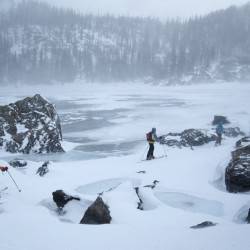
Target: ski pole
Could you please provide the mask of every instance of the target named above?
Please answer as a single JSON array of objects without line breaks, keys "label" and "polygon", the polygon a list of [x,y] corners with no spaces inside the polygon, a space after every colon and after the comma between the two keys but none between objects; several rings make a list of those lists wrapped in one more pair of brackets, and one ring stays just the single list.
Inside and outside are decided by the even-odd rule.
[{"label": "ski pole", "polygon": [[11,174],[10,174],[8,170],[7,171],[7,172],[9,176],[12,180],[17,188],[20,193],[21,191],[21,190],[18,186]]},{"label": "ski pole", "polygon": [[141,162],[142,161],[147,150],[148,149],[148,145],[147,145],[141,157],[140,158]]},{"label": "ski pole", "polygon": [[161,144],[163,148],[164,156],[165,157],[167,157],[166,148],[165,150],[165,145],[163,144]]}]

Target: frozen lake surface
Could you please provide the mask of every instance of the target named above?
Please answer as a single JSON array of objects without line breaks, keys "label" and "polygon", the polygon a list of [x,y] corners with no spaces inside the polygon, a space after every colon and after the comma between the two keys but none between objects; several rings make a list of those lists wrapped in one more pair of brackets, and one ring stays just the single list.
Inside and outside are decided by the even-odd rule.
[{"label": "frozen lake surface", "polygon": [[249,102],[248,93],[250,89],[248,84],[239,84],[240,88],[235,88],[235,83],[225,83],[221,84],[213,84],[189,86],[164,87],[139,84],[122,84],[104,85],[78,84],[55,86],[16,87],[2,88],[0,94],[0,104],[6,104],[31,95],[38,93],[47,98],[50,102],[54,103],[56,107],[61,119],[64,141],[70,143],[66,154],[39,156],[40,157],[30,155],[23,158],[34,160],[41,160],[45,158],[58,161],[85,160],[114,156],[128,155],[137,152],[142,145],[146,145],[145,135],[152,127],[156,127],[158,135],[165,134],[171,131],[178,132],[184,129],[193,128],[211,128],[211,122],[213,115],[218,114],[227,115],[235,126],[241,126],[242,129],[249,130],[250,118],[250,111],[246,111],[245,107]]}]

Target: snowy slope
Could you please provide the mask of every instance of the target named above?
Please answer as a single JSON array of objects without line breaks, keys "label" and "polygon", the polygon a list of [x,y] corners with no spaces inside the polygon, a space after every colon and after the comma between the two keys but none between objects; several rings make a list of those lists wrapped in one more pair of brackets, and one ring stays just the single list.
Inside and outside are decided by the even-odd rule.
[{"label": "snowy slope", "polygon": [[[140,160],[145,149],[145,142],[138,144],[130,155],[112,156],[111,152],[106,158],[89,160],[77,159],[64,161],[58,159],[49,166],[50,172],[43,178],[35,174],[37,169],[43,163],[38,160],[29,161],[27,169],[19,170],[11,168],[10,171],[23,191],[19,194],[6,174],[0,176],[0,187],[8,186],[8,190],[1,193],[0,206],[1,236],[0,249],[13,250],[48,250],[63,249],[67,250],[94,249],[141,249],[146,250],[162,249],[184,250],[182,249],[227,250],[236,249],[245,250],[250,249],[249,226],[243,223],[243,219],[250,205],[249,194],[230,194],[226,192],[223,178],[224,170],[228,161],[236,139],[224,139],[222,147],[214,147],[213,143],[195,149],[167,149],[168,157],[149,162]],[[249,128],[249,105],[250,85],[233,83],[219,85],[201,85],[182,88],[178,87],[165,88],[144,85],[135,87],[131,85],[106,86],[105,91],[99,86],[83,86],[79,92],[79,86],[52,87],[43,89],[1,89],[1,103],[12,101],[23,95],[31,94],[38,91],[47,98],[56,98],[62,100],[78,100],[85,97],[87,101],[95,106],[85,108],[97,110],[105,108],[111,110],[120,106],[129,108],[126,119],[122,119],[113,126],[83,132],[103,141],[103,130],[112,142],[120,134],[126,140],[132,137],[141,138],[152,125],[159,127],[159,134],[172,130],[177,131],[188,127],[209,128],[212,116],[216,113],[227,115],[234,125],[239,125],[246,133]],[[80,225],[79,223],[86,209],[96,198],[98,194],[104,191],[103,199],[109,206],[113,220],[111,225],[94,226]],[[74,201],[65,206],[65,215],[57,216],[51,193],[57,189],[64,189],[67,193],[79,196],[82,202]],[[153,103],[139,108],[137,100],[151,100],[166,98],[166,104],[172,98],[184,100],[185,104],[168,107]],[[208,220],[215,222],[217,226],[200,230],[194,230],[189,227]],[[139,187],[139,194],[144,203],[144,212],[137,209],[138,198],[133,187]],[[156,145],[156,155],[163,155],[165,149],[160,145]],[[143,186],[151,184],[155,180],[159,180],[158,184],[154,190]],[[0,164],[6,164],[6,153],[1,152]],[[132,95],[137,98],[124,102],[117,101]],[[70,152],[73,144],[66,142]],[[137,115],[138,119],[129,119]],[[145,175],[137,172],[146,171]]]}]

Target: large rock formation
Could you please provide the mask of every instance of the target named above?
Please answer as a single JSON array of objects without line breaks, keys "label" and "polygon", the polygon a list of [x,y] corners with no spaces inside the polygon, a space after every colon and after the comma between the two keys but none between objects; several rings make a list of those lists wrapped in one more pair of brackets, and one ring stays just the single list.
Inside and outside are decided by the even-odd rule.
[{"label": "large rock formation", "polygon": [[244,137],[236,143],[236,150],[232,152],[232,158],[229,164],[226,169],[225,178],[226,187],[229,192],[239,192],[250,191],[250,137]]},{"label": "large rock formation", "polygon": [[0,106],[0,147],[3,147],[7,151],[13,153],[39,153],[64,152],[60,142],[62,135],[59,117],[54,107],[54,106],[37,94],[33,97],[29,97],[11,104],[4,106]]},{"label": "large rock formation", "polygon": [[216,140],[216,136],[212,134],[206,133],[205,134],[202,130],[194,129],[187,129],[180,133],[170,133],[166,135],[160,137],[160,143],[165,144],[169,146],[186,147],[200,146],[210,142]]},{"label": "large rock formation", "polygon": [[108,206],[104,203],[101,197],[98,197],[94,203],[88,208],[79,224],[110,224],[111,220],[112,220]]}]

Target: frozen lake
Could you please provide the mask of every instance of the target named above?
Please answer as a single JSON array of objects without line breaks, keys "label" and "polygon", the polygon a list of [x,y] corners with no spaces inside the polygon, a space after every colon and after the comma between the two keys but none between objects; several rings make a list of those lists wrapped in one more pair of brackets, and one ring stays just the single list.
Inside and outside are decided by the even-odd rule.
[{"label": "frozen lake", "polygon": [[[250,113],[246,111],[246,105],[250,105],[249,97],[250,89],[249,85],[236,83],[240,86],[236,89],[234,83],[208,84],[188,86],[165,87],[140,84],[120,84],[114,85],[83,84],[25,87],[9,87],[1,88],[0,97],[0,104],[6,104],[33,94],[39,93],[55,105],[61,119],[64,140],[66,145],[67,153],[63,154],[40,156],[39,157],[30,155],[24,157],[33,160],[43,160],[43,158],[60,161],[101,158],[102,157],[126,155],[134,153],[144,145],[146,146],[145,134],[153,127],[157,128],[158,135],[165,134],[171,131],[177,132],[189,128],[207,128],[211,127],[210,122],[215,114],[227,115],[234,125],[242,127],[243,130],[249,130],[250,118]],[[236,107],[235,104],[243,103]],[[242,106],[242,110],[238,108]]]}]

